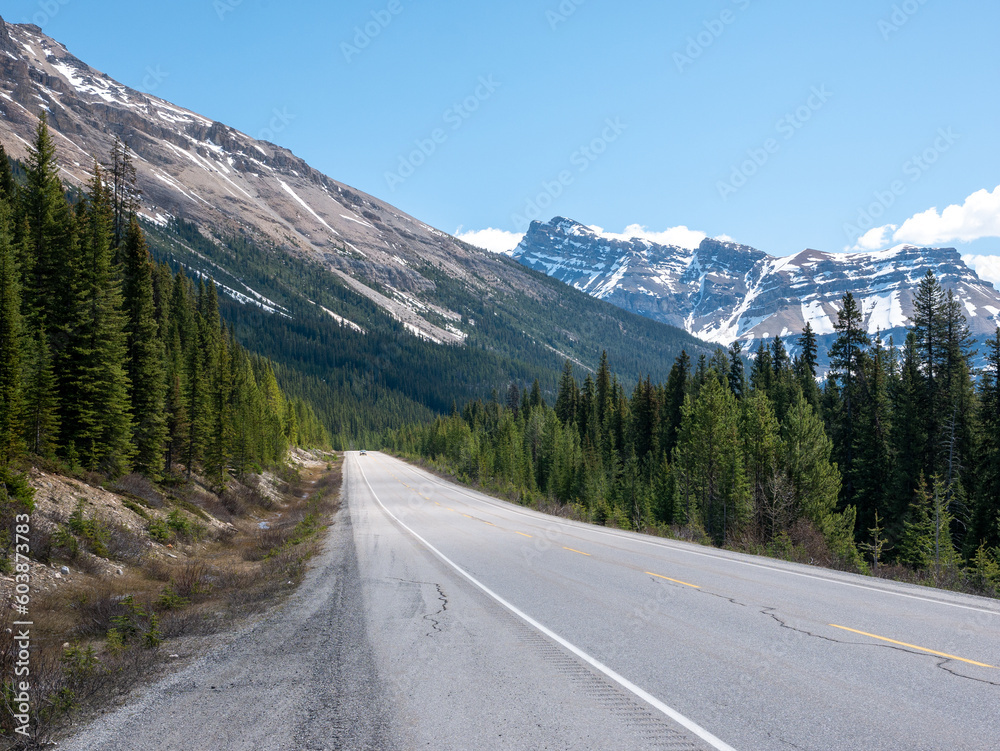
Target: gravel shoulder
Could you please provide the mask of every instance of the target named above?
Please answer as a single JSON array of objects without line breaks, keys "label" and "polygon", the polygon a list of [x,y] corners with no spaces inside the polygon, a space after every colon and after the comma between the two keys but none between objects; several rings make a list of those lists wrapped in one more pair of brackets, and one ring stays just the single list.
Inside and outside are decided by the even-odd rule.
[{"label": "gravel shoulder", "polygon": [[132,749],[256,751],[270,747],[319,751],[345,748],[376,751],[391,748],[389,733],[364,622],[361,589],[350,516],[345,504],[329,529],[321,554],[314,558],[302,586],[284,605],[238,633],[218,635],[214,648],[182,670],[139,691],[124,706],[59,744],[63,748],[78,751],[124,751]]}]

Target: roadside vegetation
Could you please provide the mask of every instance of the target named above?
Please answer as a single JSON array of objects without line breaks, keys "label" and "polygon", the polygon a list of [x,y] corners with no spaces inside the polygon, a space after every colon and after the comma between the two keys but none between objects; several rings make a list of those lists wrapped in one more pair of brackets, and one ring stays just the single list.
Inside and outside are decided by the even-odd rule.
[{"label": "roadside vegetation", "polygon": [[693,362],[683,353],[663,385],[641,380],[629,394],[603,358],[599,371],[579,384],[567,360],[554,407],[546,405],[537,381],[531,390],[513,383],[504,398],[473,402],[432,423],[399,430],[386,442],[389,449],[508,499],[589,522],[662,535],[780,558],[991,596],[1000,595],[1000,332],[989,342],[984,372],[972,371],[971,338],[957,303],[929,271],[917,291],[914,324],[902,347],[868,338],[852,295],[845,296],[830,357],[832,370],[821,386],[816,377],[816,341],[809,327],[798,342],[801,355],[791,358],[779,337],[767,349],[762,344],[748,364],[737,346]]},{"label": "roadside vegetation", "polygon": [[[220,314],[217,287],[203,275],[188,276],[182,266],[153,262],[138,218],[140,197],[129,150],[116,140],[106,169],[96,162],[86,192],[62,185],[55,146],[43,114],[25,165],[13,165],[0,146],[0,598],[0,739],[13,743],[15,689],[25,680],[30,696],[30,742],[41,743],[79,711],[96,706],[148,675],[169,639],[210,632],[269,602],[296,583],[337,498],[339,465],[331,465],[329,477],[310,469],[316,487],[309,494],[297,473],[280,468],[299,448],[327,449],[331,439],[309,403],[280,389],[273,363],[244,349]],[[30,674],[21,673],[14,624],[21,606],[31,619]]]},{"label": "roadside vegetation", "polygon": [[[338,505],[342,462],[330,454],[295,452],[299,462],[275,474],[249,474],[229,482],[222,493],[212,493],[198,474],[157,485],[136,473],[95,487],[86,483],[94,477],[67,477],[34,470],[30,479],[40,487],[32,537],[32,643],[31,666],[32,723],[28,740],[14,734],[12,684],[5,680],[1,697],[0,748],[34,748],[54,740],[71,724],[121,700],[129,689],[154,677],[205,646],[205,637],[237,628],[244,618],[281,602],[300,582],[310,558],[319,550],[328,521]],[[11,635],[16,614],[5,608],[0,628],[0,675],[13,677],[18,648]],[[9,600],[12,584],[7,577],[0,587]]]}]

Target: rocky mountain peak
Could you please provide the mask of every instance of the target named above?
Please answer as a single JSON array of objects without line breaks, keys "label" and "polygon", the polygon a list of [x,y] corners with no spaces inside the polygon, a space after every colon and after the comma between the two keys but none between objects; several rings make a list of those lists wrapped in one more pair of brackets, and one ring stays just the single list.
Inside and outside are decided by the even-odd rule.
[{"label": "rocky mountain peak", "polygon": [[753,347],[755,340],[797,336],[808,322],[820,336],[832,336],[843,295],[850,290],[859,300],[870,333],[902,336],[912,309],[913,292],[928,269],[932,269],[944,288],[955,290],[974,336],[988,336],[1000,322],[1000,295],[991,284],[980,279],[955,248],[921,248],[905,245],[875,253],[833,254],[809,248],[792,257],[775,257],[747,245],[708,238],[694,251],[657,245],[644,240],[608,240],[576,221],[558,217],[547,223],[535,222],[513,256],[523,264],[542,271],[588,293],[636,313],[686,329],[690,333],[714,343],[727,344],[737,341]]}]

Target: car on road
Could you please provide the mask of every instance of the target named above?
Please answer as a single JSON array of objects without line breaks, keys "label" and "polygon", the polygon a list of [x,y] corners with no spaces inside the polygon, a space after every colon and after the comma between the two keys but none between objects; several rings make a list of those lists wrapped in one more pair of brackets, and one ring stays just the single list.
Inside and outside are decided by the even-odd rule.
[{"label": "car on road", "polygon": [[365,449],[361,449],[360,451],[360,455],[363,456],[367,455],[367,451]]}]

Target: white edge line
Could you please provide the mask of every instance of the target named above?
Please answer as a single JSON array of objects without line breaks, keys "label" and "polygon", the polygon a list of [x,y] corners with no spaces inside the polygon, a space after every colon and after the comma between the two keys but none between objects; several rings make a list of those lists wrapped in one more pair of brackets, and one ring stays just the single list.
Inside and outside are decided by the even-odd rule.
[{"label": "white edge line", "polygon": [[463,577],[522,620],[584,661],[630,692],[691,732],[719,751],[735,751],[735,749],[647,692],[546,627],[488,588],[452,561],[417,533],[397,518],[382,502],[373,489],[362,467],[358,464],[363,478],[372,496],[387,515],[426,547],[430,551]]},{"label": "white edge line", "polygon": [[788,570],[775,566],[770,566],[689,549],[664,542],[646,540],[631,534],[622,534],[600,529],[592,525],[568,523],[558,517],[547,515],[540,512],[531,513],[499,503],[484,494],[475,495],[452,483],[446,483],[434,476],[419,469],[396,457],[389,457],[442,487],[454,490],[477,502],[484,503],[506,511],[527,517],[537,521],[545,521],[574,529],[586,531],[596,534],[686,554],[709,558],[715,561],[732,563],[761,569],[776,573],[816,580],[835,585],[862,589],[873,592],[935,604],[994,615],[1000,615],[997,611],[899,592],[863,584],[842,581],[832,578]]}]

